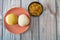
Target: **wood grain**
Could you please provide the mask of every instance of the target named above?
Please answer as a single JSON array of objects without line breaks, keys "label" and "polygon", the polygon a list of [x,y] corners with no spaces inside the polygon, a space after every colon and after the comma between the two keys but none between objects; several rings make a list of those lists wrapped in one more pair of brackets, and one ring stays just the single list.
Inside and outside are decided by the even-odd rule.
[{"label": "wood grain", "polygon": [[[39,18],[40,21],[39,22],[40,26],[39,24],[40,28],[40,40],[56,40],[56,24],[55,13],[54,15],[55,11],[55,0],[44,0],[46,1],[42,0],[44,1],[39,0],[39,2],[41,2],[43,4],[44,8],[44,12],[43,13]],[[53,12],[54,12],[54,13],[53,14]]]},{"label": "wood grain", "polygon": [[57,39],[60,40],[60,0],[56,0],[57,4],[57,8],[56,6],[57,10],[56,9],[57,13],[57,15],[56,13],[57,19]]},{"label": "wood grain", "polygon": [[[10,9],[15,7],[20,7],[26,9],[26,11],[28,11],[28,6],[30,3],[34,1],[39,1],[43,6],[44,9],[42,15],[38,17],[33,17],[33,16],[31,16],[31,25],[30,28],[25,33],[22,34],[17,34],[17,35],[10,32],[5,27],[3,22],[3,26],[2,26],[2,23],[0,22],[1,23],[0,25],[0,40],[60,40],[60,11],[59,10],[60,10],[60,4],[59,3],[60,3],[60,0],[57,0],[57,5],[56,5],[56,0],[19,0],[17,1],[17,0],[0,0],[0,3],[1,5],[0,5],[0,14],[3,13],[3,18],[5,14]],[[0,15],[0,19],[2,19],[2,15]],[[56,14],[57,14],[57,18],[56,18]],[[3,8],[2,8],[2,5],[3,5]],[[3,30],[2,30],[2,27],[3,27]],[[56,28],[57,28],[57,31],[56,31]],[[56,35],[56,32],[57,32],[57,35]],[[4,2],[2,3],[2,1]],[[56,9],[56,8],[58,8]],[[56,22],[57,21],[57,23]],[[57,6],[57,7],[56,6]],[[3,34],[3,35],[2,35]]]},{"label": "wood grain", "polygon": [[0,40],[2,40],[2,36],[3,38],[2,33],[2,0],[0,0]]},{"label": "wood grain", "polygon": [[[31,25],[30,28],[28,29],[28,31],[21,35],[22,36],[22,40],[38,40],[38,37],[37,36],[39,35],[37,33],[38,33],[38,31],[36,31],[37,29],[36,29],[38,27],[37,25],[39,25],[36,23],[36,21],[38,22],[38,19],[36,18],[34,19],[34,17],[33,16],[31,16]],[[35,1],[35,0],[29,0],[27,1],[27,0],[22,0],[22,3],[21,4],[22,4],[22,8],[26,9],[28,11],[28,7],[31,2]],[[36,26],[35,25],[36,24]],[[35,27],[37,27],[35,28]],[[34,30],[34,31],[33,31]],[[37,36],[36,35],[37,35]]]},{"label": "wood grain", "polygon": [[[7,11],[8,10],[14,7],[20,7],[20,0],[16,1],[18,0],[3,0],[3,15],[4,13],[4,16]],[[18,35],[20,34],[16,35],[10,32],[5,28],[4,23],[3,25],[3,40],[20,40],[20,35]]]}]

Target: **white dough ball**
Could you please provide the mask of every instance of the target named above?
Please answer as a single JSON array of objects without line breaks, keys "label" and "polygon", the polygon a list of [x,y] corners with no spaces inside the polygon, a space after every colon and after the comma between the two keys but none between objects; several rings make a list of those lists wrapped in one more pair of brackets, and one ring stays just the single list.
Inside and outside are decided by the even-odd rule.
[{"label": "white dough ball", "polygon": [[23,14],[19,16],[18,19],[18,23],[20,26],[24,26],[28,25],[30,21],[28,17],[24,14]]}]

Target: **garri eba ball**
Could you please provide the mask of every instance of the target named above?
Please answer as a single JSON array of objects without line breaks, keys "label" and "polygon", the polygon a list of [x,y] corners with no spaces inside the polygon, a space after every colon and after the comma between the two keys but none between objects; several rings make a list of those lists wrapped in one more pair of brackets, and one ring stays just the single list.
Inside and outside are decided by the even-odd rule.
[{"label": "garri eba ball", "polygon": [[25,26],[29,24],[30,20],[29,19],[25,14],[21,14],[18,18],[18,24],[21,26]]},{"label": "garri eba ball", "polygon": [[6,20],[7,24],[12,25],[16,24],[18,21],[18,17],[14,14],[9,14],[6,16]]}]

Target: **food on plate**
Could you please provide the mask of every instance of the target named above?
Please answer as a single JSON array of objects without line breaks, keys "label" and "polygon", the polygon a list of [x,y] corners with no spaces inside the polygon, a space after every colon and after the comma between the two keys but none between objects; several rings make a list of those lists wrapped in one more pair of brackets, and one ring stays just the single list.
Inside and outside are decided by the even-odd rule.
[{"label": "food on plate", "polygon": [[[29,28],[30,27],[30,22],[32,21],[30,20],[30,14],[24,8],[19,8],[19,7],[12,8],[6,12],[5,16],[4,16],[4,24],[5,26],[4,27],[6,27],[8,31],[12,32],[12,33],[14,33],[14,34],[20,34],[26,32]],[[21,18],[22,21],[24,21],[23,23],[19,19]],[[20,22],[23,24],[21,25]],[[21,17],[22,16],[22,17]],[[19,23],[19,24],[18,23]],[[23,26],[22,25],[23,25]],[[26,25],[26,26],[25,26]]]},{"label": "food on plate", "polygon": [[33,2],[29,5],[28,9],[29,13],[34,16],[38,16],[42,14],[43,10],[43,7],[41,3],[37,2]]},{"label": "food on plate", "polygon": [[28,25],[30,21],[28,17],[29,16],[24,15],[26,14],[21,14],[20,16],[19,14],[18,20],[18,24],[22,27]]},{"label": "food on plate", "polygon": [[7,24],[12,25],[16,24],[18,22],[18,18],[15,14],[11,13],[12,14],[8,14],[6,17],[6,20]]}]

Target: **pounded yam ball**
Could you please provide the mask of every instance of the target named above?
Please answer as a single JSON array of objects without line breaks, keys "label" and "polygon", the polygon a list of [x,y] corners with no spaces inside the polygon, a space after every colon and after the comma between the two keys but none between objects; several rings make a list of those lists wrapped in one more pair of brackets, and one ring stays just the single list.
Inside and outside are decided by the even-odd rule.
[{"label": "pounded yam ball", "polygon": [[24,26],[28,25],[30,21],[28,17],[24,14],[21,14],[18,18],[18,24],[23,27]]},{"label": "pounded yam ball", "polygon": [[6,16],[6,20],[7,24],[12,25],[16,24],[18,21],[18,17],[14,14],[9,14]]}]

